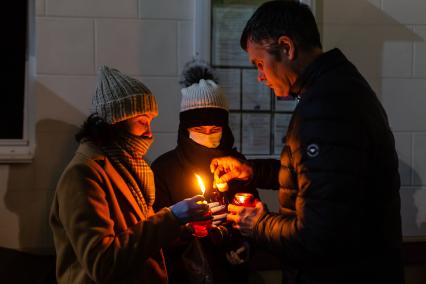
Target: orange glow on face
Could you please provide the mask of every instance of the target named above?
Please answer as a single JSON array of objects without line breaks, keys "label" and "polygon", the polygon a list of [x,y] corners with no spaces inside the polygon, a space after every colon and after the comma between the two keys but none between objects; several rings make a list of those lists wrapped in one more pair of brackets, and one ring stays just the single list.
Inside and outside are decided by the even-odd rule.
[{"label": "orange glow on face", "polygon": [[196,174],[195,173],[196,179],[197,177],[198,183],[199,185],[203,195],[204,195],[205,191],[206,190],[203,182],[200,176]]}]

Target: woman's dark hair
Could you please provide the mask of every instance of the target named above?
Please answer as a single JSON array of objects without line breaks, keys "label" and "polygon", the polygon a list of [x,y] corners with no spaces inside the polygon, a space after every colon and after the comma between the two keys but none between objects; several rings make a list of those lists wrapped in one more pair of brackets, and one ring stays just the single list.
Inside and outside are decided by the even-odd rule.
[{"label": "woman's dark hair", "polygon": [[284,35],[290,37],[295,43],[298,48],[306,51],[317,47],[322,48],[320,40],[320,36],[315,19],[309,7],[305,4],[294,1],[271,1],[263,4],[257,9],[248,21],[242,33],[240,44],[243,49],[247,51],[247,45],[248,39],[259,44],[266,40],[273,42],[268,52],[272,54],[277,54],[277,42],[279,37]]},{"label": "woman's dark hair", "polygon": [[102,145],[110,141],[114,140],[117,135],[124,127],[123,123],[109,124],[100,117],[95,114],[91,114],[86,120],[83,124],[79,132],[75,135],[75,139],[79,142],[83,140],[89,140],[98,145]]}]

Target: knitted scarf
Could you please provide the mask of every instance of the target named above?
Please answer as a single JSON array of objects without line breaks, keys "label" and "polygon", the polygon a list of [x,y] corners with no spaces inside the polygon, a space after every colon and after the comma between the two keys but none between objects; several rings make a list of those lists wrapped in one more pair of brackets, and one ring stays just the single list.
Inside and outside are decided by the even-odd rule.
[{"label": "knitted scarf", "polygon": [[116,140],[102,147],[102,149],[110,159],[115,168],[126,182],[131,192],[143,214],[147,216],[149,208],[151,208],[155,198],[155,189],[153,172],[148,164],[143,158],[154,139],[134,136],[126,132],[121,132]]}]

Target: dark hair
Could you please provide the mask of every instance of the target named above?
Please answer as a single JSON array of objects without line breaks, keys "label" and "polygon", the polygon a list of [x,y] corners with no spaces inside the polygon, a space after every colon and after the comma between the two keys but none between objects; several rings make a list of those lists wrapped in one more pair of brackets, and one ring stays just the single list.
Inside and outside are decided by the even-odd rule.
[{"label": "dark hair", "polygon": [[198,59],[193,59],[185,64],[182,73],[182,78],[180,82],[181,86],[185,88],[190,86],[195,83],[199,83],[200,79],[215,81],[213,82],[218,83],[217,78],[213,70],[210,65],[206,62]]},{"label": "dark hair", "polygon": [[199,126],[208,125],[224,126],[228,125],[229,121],[229,113],[227,110],[220,108],[198,108],[196,109],[192,109],[181,112],[179,117],[180,123],[183,127],[188,128]]},{"label": "dark hair", "polygon": [[277,56],[280,48],[276,43],[279,37],[284,35],[289,37],[294,41],[296,46],[301,49],[306,51],[317,47],[322,48],[319,32],[316,23],[315,19],[309,7],[305,4],[294,1],[271,1],[263,4],[257,9],[248,21],[241,35],[240,44],[243,49],[247,51],[247,44],[248,40],[258,43],[268,40],[275,42],[270,45],[268,52]]},{"label": "dark hair", "polygon": [[114,124],[110,124],[106,122],[100,117],[96,114],[91,114],[86,120],[79,131],[75,136],[76,141],[80,142],[83,140],[89,140],[98,145],[103,145],[115,139],[118,133],[124,129],[124,123],[120,122]]}]

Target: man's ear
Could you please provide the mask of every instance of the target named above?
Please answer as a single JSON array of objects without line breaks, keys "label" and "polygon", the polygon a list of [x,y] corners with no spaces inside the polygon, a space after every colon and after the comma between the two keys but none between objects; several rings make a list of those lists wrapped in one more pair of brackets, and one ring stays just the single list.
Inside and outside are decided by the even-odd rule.
[{"label": "man's ear", "polygon": [[278,39],[278,43],[282,49],[282,56],[284,56],[289,60],[294,60],[296,52],[295,47],[294,41],[289,37],[287,36],[280,36]]}]

